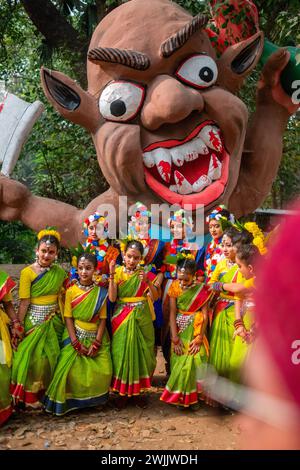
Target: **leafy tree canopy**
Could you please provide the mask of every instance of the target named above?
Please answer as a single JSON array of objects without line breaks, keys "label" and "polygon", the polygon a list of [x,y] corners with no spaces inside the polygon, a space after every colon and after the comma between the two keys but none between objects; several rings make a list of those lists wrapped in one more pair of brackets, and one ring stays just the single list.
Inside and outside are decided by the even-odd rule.
[{"label": "leafy tree canopy", "polygon": [[[82,86],[86,86],[85,64],[88,45],[94,28],[107,13],[125,1],[118,0],[38,0],[0,0],[0,80],[5,80],[8,90],[30,102],[39,99],[45,104],[46,111],[36,124],[23,150],[13,176],[28,185],[34,193],[66,202],[81,207],[108,187],[101,173],[90,136],[81,128],[63,120],[46,101],[40,85],[39,69],[42,64],[50,68],[62,71],[80,82]],[[300,121],[299,114],[290,119],[284,138],[284,154],[278,176],[273,186],[272,192],[265,203],[266,207],[283,207],[299,192],[300,182]],[[300,16],[298,0],[256,0],[256,4],[259,10],[261,27],[267,37],[280,46],[300,44]],[[242,97],[250,109],[254,109],[256,85],[260,70],[259,66],[256,71],[248,80],[242,92]],[[194,14],[201,12],[209,13],[209,2],[205,0],[177,0],[177,3]],[[6,230],[8,224],[0,223],[0,240]]]}]

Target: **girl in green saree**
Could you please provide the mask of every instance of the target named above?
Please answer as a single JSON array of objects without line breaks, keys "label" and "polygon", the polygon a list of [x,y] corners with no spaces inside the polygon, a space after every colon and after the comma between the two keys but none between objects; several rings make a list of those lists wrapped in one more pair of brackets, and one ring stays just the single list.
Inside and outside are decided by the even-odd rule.
[{"label": "girl in green saree", "polygon": [[124,260],[124,266],[115,267],[115,263],[111,261],[110,268],[109,291],[109,298],[111,302],[117,302],[112,318],[112,351],[113,371],[112,390],[120,395],[116,406],[121,407],[125,405],[129,397],[136,397],[135,401],[142,406],[146,406],[145,398],[139,396],[151,388],[151,378],[155,369],[156,361],[154,350],[154,332],[153,321],[155,317],[152,302],[158,298],[158,292],[151,282],[149,274],[137,268],[143,254],[143,245],[138,241],[129,241],[125,249]]},{"label": "girl in green saree", "polygon": [[218,263],[210,279],[209,284],[214,292],[219,294],[214,306],[212,324],[210,335],[210,364],[214,366],[218,374],[225,377],[229,377],[230,373],[230,360],[234,342],[233,337],[235,329],[234,327],[235,315],[235,302],[236,298],[233,292],[223,290],[223,283],[240,283],[244,281],[242,276],[235,261],[235,250],[232,240],[237,232],[234,228],[230,228],[225,231],[222,241],[223,250],[225,258]]},{"label": "girl in green saree", "polygon": [[107,289],[97,286],[92,280],[98,263],[95,254],[85,253],[78,259],[78,270],[79,280],[67,290],[66,295],[64,314],[66,325],[62,340],[62,349],[54,375],[45,396],[44,405],[46,411],[55,415],[59,416],[73,410],[105,404],[108,399],[112,373],[109,336],[106,330],[106,311]]},{"label": "girl in green saree", "polygon": [[171,356],[171,373],[163,393],[160,399],[164,402],[182,407],[195,409],[199,408],[198,399],[202,395],[201,382],[205,377],[206,369],[209,353],[209,347],[205,332],[208,318],[206,306],[211,294],[208,288],[202,283],[195,282],[195,275],[197,268],[194,259],[180,259],[177,264],[177,280],[174,280],[169,290],[170,302],[170,317],[171,339],[173,345]]},{"label": "girl in green saree", "polygon": [[12,397],[16,404],[22,404],[34,407],[38,405],[53,376],[60,350],[60,342],[63,329],[63,322],[61,316],[61,296],[63,284],[66,277],[65,271],[59,266],[53,263],[57,257],[59,248],[60,234],[54,230],[43,230],[38,235],[37,261],[21,271],[19,292],[20,302],[18,313],[19,322],[24,322],[25,335],[18,347],[13,359],[11,386]]}]

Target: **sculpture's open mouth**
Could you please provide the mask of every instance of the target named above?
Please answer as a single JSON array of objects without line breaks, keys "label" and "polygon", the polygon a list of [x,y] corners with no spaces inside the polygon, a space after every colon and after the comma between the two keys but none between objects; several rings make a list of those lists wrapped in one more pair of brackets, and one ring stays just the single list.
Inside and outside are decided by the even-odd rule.
[{"label": "sculpture's open mouth", "polygon": [[196,204],[209,205],[219,198],[224,191],[228,179],[229,161],[229,155],[226,151],[220,129],[213,121],[205,121],[199,125],[186,137],[182,140],[172,139],[153,143],[143,149],[143,159],[145,170],[145,180],[149,187],[162,199],[171,204],[177,204],[181,206],[191,203],[194,209]]}]

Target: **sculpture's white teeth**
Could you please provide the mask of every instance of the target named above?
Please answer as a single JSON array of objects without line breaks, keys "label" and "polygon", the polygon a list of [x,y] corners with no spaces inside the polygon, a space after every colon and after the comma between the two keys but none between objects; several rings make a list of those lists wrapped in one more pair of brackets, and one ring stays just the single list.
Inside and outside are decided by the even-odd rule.
[{"label": "sculpture's white teeth", "polygon": [[177,167],[181,167],[184,163],[185,160],[184,159],[185,155],[184,154],[183,146],[179,146],[177,147],[171,148],[170,151],[172,159],[172,161]]},{"label": "sculpture's white teeth", "polygon": [[150,152],[147,152],[143,153],[143,159],[144,163],[147,168],[151,168],[154,167],[155,163],[154,159],[152,155],[152,152],[148,151]]},{"label": "sculpture's white teeth", "polygon": [[207,125],[200,131],[199,136],[204,142],[208,147],[216,151],[221,152],[223,149],[222,140],[221,142],[220,134],[217,128],[210,125]]},{"label": "sculpture's white teeth", "polygon": [[176,183],[177,189],[179,194],[185,195],[193,193],[193,187],[187,180],[179,171],[175,170],[174,174],[174,178]]},{"label": "sculpture's white teeth", "polygon": [[178,193],[178,189],[177,185],[171,185],[169,188],[169,190],[173,192]]},{"label": "sculpture's white teeth", "polygon": [[222,165],[220,161],[218,160],[217,156],[213,153],[212,153],[209,165],[208,173],[208,177],[212,180],[216,180],[220,178],[221,178],[222,169]]},{"label": "sculpture's white teeth", "polygon": [[198,136],[197,138],[193,140],[193,142],[195,146],[198,151],[199,154],[203,155],[207,155],[209,153],[209,149],[208,148],[202,139]]},{"label": "sculpture's white teeth", "polygon": [[194,160],[198,158],[201,155],[199,154],[206,155],[210,152],[204,142],[200,138],[196,138],[189,142],[188,142],[182,146],[184,155],[185,161],[189,162]]},{"label": "sculpture's white teeth", "polygon": [[194,181],[192,188],[193,188],[193,192],[201,192],[205,187],[209,186],[212,182],[211,178],[210,177],[206,175],[201,175],[195,183]]},{"label": "sculpture's white teeth", "polygon": [[151,152],[155,162],[158,171],[161,177],[164,181],[168,183],[170,182],[171,174],[171,166],[172,162],[171,157],[169,150],[163,148],[159,148],[157,149],[156,149]]}]

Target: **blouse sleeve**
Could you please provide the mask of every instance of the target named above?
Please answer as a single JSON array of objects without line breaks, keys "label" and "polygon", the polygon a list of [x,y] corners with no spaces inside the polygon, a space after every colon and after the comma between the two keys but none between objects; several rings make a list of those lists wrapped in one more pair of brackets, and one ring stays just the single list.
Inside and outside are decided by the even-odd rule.
[{"label": "blouse sleeve", "polygon": [[107,317],[107,301],[105,301],[101,307],[99,313],[99,318],[102,319],[106,319]]},{"label": "blouse sleeve", "polygon": [[168,293],[169,297],[176,298],[180,295],[180,289],[179,282],[176,280],[174,280],[171,285],[168,291]]},{"label": "blouse sleeve", "polygon": [[222,261],[219,263],[217,264],[215,269],[212,273],[209,280],[208,284],[211,284],[218,281],[219,279],[222,265],[220,263],[222,263]]},{"label": "blouse sleeve", "polygon": [[71,306],[72,298],[72,292],[71,288],[66,291],[65,301],[64,312],[64,317],[68,318],[72,318],[72,310]]},{"label": "blouse sleeve", "polygon": [[21,272],[20,278],[19,291],[19,298],[22,299],[29,299],[31,296],[31,286],[32,282],[34,279],[34,272],[29,268],[24,268]]},{"label": "blouse sleeve", "polygon": [[122,274],[123,270],[122,266],[117,266],[115,270],[114,280],[116,284],[119,284],[122,279]]}]

